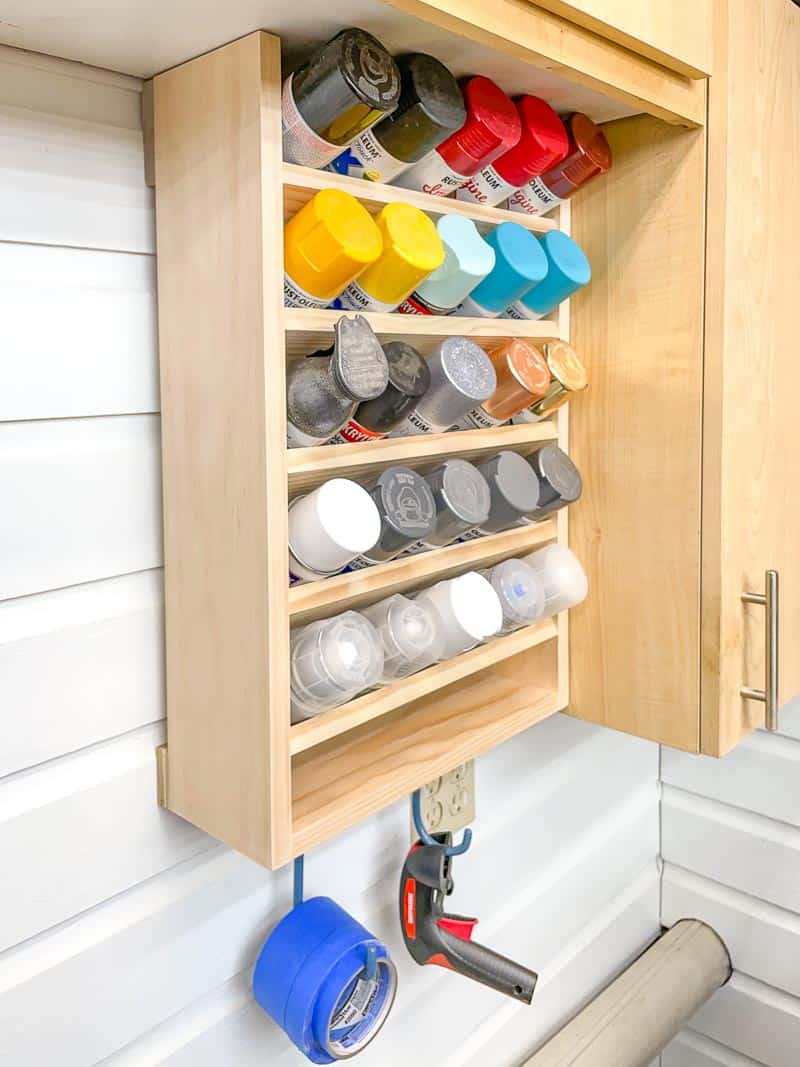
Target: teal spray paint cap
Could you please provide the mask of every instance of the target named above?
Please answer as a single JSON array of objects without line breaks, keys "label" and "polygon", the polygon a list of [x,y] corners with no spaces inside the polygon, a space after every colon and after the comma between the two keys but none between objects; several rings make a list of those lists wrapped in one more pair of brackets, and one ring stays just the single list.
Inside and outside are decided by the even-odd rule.
[{"label": "teal spray paint cap", "polygon": [[457,307],[466,296],[494,269],[496,260],[495,250],[481,235],[472,219],[457,215],[442,215],[437,224],[437,230],[445,248],[445,262],[417,286],[416,294],[433,308],[447,310]]},{"label": "teal spray paint cap", "polygon": [[548,268],[547,258],[541,244],[530,231],[514,222],[503,222],[487,235],[486,240],[495,251],[496,261],[494,269],[471,293],[469,299],[491,315],[498,315],[546,277]]},{"label": "teal spray paint cap", "polygon": [[546,256],[548,268],[546,278],[521,298],[521,302],[527,310],[538,316],[544,316],[588,283],[591,278],[591,267],[585,254],[577,242],[563,232],[555,230],[545,234],[539,242]]}]

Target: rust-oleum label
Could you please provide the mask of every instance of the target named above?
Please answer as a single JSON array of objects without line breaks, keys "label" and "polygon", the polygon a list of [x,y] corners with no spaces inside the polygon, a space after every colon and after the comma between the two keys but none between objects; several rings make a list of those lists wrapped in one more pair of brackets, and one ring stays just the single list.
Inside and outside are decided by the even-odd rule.
[{"label": "rust-oleum label", "polygon": [[506,199],[515,191],[517,187],[505,181],[492,166],[488,166],[468,180],[457,192],[457,199],[490,206],[494,206]]},{"label": "rust-oleum label", "polygon": [[508,206],[512,212],[523,213],[534,216],[538,216],[546,214],[564,201],[553,194],[538,177],[512,194],[509,199]]},{"label": "rust-oleum label", "polygon": [[377,139],[372,130],[368,130],[357,138],[349,147],[350,152],[361,164],[365,175],[369,180],[385,183],[390,181],[409,166],[390,154]]}]

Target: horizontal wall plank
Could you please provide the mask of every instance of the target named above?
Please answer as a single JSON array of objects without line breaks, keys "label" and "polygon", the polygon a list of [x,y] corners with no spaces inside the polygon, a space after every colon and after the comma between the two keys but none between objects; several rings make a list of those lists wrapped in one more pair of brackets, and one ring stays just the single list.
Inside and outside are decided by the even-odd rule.
[{"label": "horizontal wall plank", "polygon": [[0,424],[0,464],[3,470],[3,523],[0,529],[0,600],[160,566],[162,562],[159,419],[154,415]]},{"label": "horizontal wall plank", "polygon": [[142,131],[4,105],[0,107],[0,241],[7,241],[150,253],[154,252],[154,218],[152,190],[144,184]]},{"label": "horizontal wall plank", "polygon": [[0,854],[7,858],[0,884],[0,952],[71,917],[193,855],[214,845],[213,840],[186,822],[156,806],[155,749],[164,739],[163,726],[150,727],[0,782]]},{"label": "horizontal wall plank", "polygon": [[684,1032],[672,1041],[662,1054],[660,1067],[764,1067],[760,1062],[744,1056],[725,1046],[693,1032]]},{"label": "horizontal wall plank", "polygon": [[800,1000],[737,972],[691,1020],[691,1029],[709,1038],[731,1047],[741,1054],[757,1060],[768,1067],[796,1067],[800,1058]]},{"label": "horizontal wall plank", "polygon": [[727,946],[735,969],[753,978],[796,996],[800,996],[800,916],[672,865],[665,863],[662,892],[662,920],[665,925],[671,925],[683,917],[690,916],[704,921],[716,930]]},{"label": "horizontal wall plank", "polygon": [[48,246],[0,243],[0,351],[3,355],[3,386],[0,392],[0,421],[159,411],[159,404],[154,257],[140,255],[56,248]]},{"label": "horizontal wall plank", "polygon": [[800,828],[665,786],[662,798],[662,854],[667,861],[728,886],[795,912],[800,912]]},{"label": "horizontal wall plank", "polygon": [[691,755],[667,748],[662,751],[662,780],[679,788],[761,814],[800,827],[800,741],[759,731],[747,738],[723,759]]},{"label": "horizontal wall plank", "polygon": [[162,572],[146,571],[42,594],[0,602],[0,676],[2,680],[3,718],[7,726],[0,752],[0,777],[162,719],[165,713]]}]

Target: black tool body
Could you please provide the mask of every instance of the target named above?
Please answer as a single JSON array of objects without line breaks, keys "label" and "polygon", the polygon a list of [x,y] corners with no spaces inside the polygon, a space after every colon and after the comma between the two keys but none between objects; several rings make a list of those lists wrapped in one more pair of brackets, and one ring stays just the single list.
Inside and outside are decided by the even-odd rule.
[{"label": "black tool body", "polygon": [[408,950],[417,963],[439,965],[477,981],[519,1001],[530,1004],[537,979],[536,973],[472,940],[472,934],[478,919],[445,913],[444,898],[452,892],[452,858],[446,855],[446,850],[452,843],[452,835],[434,835],[435,845],[415,844],[408,854],[401,875],[399,901],[402,933]]}]

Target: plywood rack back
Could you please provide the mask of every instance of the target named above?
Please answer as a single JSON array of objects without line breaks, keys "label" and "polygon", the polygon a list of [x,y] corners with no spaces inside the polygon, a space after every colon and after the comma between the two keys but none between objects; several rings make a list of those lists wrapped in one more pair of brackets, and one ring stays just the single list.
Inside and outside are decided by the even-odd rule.
[{"label": "plywood rack back", "polygon": [[[544,620],[299,725],[289,725],[289,625],[330,615],[567,538],[566,510],[554,520],[288,589],[287,503],[290,496],[335,475],[368,476],[391,462],[423,465],[446,455],[479,456],[507,447],[526,454],[548,439],[567,445],[567,410],[540,424],[398,439],[369,444],[286,450],[285,362],[328,344],[338,312],[283,309],[282,223],[322,187],[345,187],[374,212],[390,200],[406,200],[436,215],[457,210],[486,227],[504,220],[506,213],[284,164],[281,157],[281,51],[279,38],[260,31],[160,75],[154,80],[154,135],[163,439],[167,653],[168,749],[160,754],[162,801],[168,808],[264,865],[275,867],[568,704],[567,616]],[[511,335],[545,339],[570,335],[566,304],[555,321],[531,322],[375,314],[368,317],[379,338],[408,337],[424,352],[448,333],[468,334],[480,343]],[[513,217],[535,231],[569,227],[566,208],[556,220]]]}]

